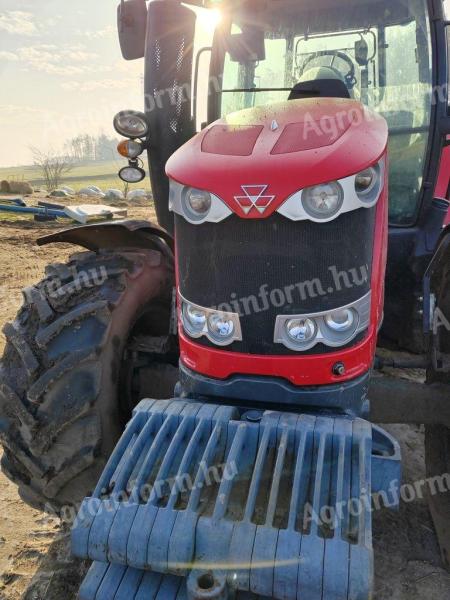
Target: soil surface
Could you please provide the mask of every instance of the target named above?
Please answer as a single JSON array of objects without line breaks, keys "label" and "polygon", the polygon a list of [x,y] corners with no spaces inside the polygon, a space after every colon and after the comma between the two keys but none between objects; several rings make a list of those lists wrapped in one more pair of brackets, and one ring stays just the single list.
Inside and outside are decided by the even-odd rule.
[{"label": "soil surface", "polygon": [[[68,532],[55,520],[29,507],[21,501],[13,484],[0,474],[0,600],[63,600],[75,600],[77,590],[87,566],[71,558]],[[450,598],[450,575],[443,569],[435,534],[425,499],[418,499],[407,504],[403,503],[399,512],[380,511],[374,515],[374,530],[376,565],[376,600],[413,600]],[[77,249],[62,244],[38,248],[35,244],[36,238],[61,227],[61,225],[35,223],[31,221],[0,221],[0,327],[8,320],[13,319],[21,302],[21,289],[41,279],[46,264],[63,261]],[[421,427],[390,426],[389,431],[399,439],[402,447],[404,463],[404,480],[409,482],[425,479],[423,436]],[[129,217],[141,219],[151,217],[150,208],[129,208]],[[0,333],[0,355],[4,349],[4,338]]]}]

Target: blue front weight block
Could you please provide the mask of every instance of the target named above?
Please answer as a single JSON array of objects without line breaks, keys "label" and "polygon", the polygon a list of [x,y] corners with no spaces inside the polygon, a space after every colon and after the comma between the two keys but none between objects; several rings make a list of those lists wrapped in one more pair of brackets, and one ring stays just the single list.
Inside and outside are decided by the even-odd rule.
[{"label": "blue front weight block", "polygon": [[372,511],[381,504],[396,508],[401,475],[400,452],[397,442],[382,430],[359,418],[288,414],[269,411],[248,419],[235,408],[181,400],[163,401],[145,400],[137,407],[92,496],[83,502],[72,531],[72,553],[95,562],[80,591],[80,599],[110,600],[114,598],[179,599],[272,598],[282,600],[369,600],[373,587]]},{"label": "blue front weight block", "polygon": [[[95,562],[92,566],[81,587],[78,596],[79,600],[189,600],[190,596],[187,587],[186,581],[178,577],[142,571],[119,565]],[[243,592],[238,592],[234,600],[266,600],[268,599]],[[214,592],[204,595],[199,591],[198,597],[211,598],[217,598]]]}]

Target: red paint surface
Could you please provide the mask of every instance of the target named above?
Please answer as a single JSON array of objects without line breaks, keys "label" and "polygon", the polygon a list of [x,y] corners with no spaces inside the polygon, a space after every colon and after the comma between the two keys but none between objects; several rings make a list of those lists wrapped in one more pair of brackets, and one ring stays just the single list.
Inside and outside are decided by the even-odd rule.
[{"label": "red paint surface", "polygon": [[[356,101],[341,99],[321,99],[291,101],[241,111],[215,123],[190,140],[169,159],[166,168],[167,175],[182,184],[206,190],[217,195],[241,218],[266,218],[275,212],[287,198],[302,188],[350,176],[377,162],[385,151],[388,131],[386,121]],[[242,186],[266,186],[265,195],[275,197],[268,209],[262,215],[254,206],[247,215],[236,200],[236,196],[242,196]],[[233,135],[242,142],[242,154],[253,146],[253,151],[248,156],[236,155],[210,154],[202,151],[202,146],[207,143],[208,136],[214,135],[214,148],[220,147],[217,128],[213,134],[208,133],[219,125],[227,126],[224,138],[224,149],[234,147]],[[255,127],[264,126],[255,142]],[[301,149],[294,152],[295,144]]]},{"label": "red paint surface", "polygon": [[[450,200],[450,145],[443,148],[437,182],[435,190],[435,197]],[[450,225],[450,211],[449,211],[444,222],[444,226]],[[450,136],[447,136],[447,141],[450,141]]]}]

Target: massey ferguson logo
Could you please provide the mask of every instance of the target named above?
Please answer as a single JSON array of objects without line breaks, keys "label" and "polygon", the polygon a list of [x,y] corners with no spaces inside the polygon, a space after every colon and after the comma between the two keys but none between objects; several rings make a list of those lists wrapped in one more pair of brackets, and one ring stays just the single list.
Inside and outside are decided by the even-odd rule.
[{"label": "massey ferguson logo", "polygon": [[246,185],[240,187],[245,195],[239,196],[235,196],[235,199],[246,215],[254,208],[261,214],[265,212],[275,198],[275,195],[271,195],[265,194],[269,186],[267,185]]}]

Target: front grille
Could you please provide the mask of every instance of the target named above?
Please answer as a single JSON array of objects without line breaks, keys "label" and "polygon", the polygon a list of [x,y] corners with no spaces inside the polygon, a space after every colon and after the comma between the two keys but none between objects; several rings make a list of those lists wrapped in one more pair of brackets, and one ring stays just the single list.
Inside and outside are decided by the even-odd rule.
[{"label": "front grille", "polygon": [[[273,342],[276,315],[318,312],[337,308],[356,301],[370,291],[375,216],[376,208],[368,209],[364,208],[344,214],[330,223],[319,224],[308,221],[294,222],[277,213],[264,220],[241,219],[235,215],[218,224],[192,225],[176,214],[176,238],[180,293],[189,301],[205,307],[217,307],[228,310],[223,304],[230,305],[232,312],[240,312],[243,340],[228,346],[226,350],[250,354],[275,355],[299,354]],[[336,351],[321,345],[312,349],[314,354]],[[273,297],[265,301],[259,295],[264,286]],[[213,345],[203,338],[195,342],[207,346]]]}]

